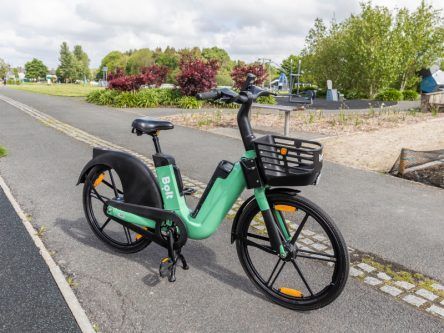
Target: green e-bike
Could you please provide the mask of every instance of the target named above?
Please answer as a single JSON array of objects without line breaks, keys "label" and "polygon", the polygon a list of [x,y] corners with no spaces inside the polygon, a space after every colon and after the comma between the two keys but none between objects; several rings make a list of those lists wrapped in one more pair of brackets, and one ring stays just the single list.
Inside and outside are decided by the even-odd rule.
[{"label": "green e-bike", "polygon": [[133,121],[132,128],[137,135],[147,134],[152,136],[156,152],[153,157],[157,178],[145,164],[132,155],[123,152],[94,148],[93,159],[86,164],[81,173],[78,183],[84,183],[83,202],[86,218],[97,237],[116,250],[126,253],[133,253],[143,249],[153,241],[168,250],[168,256],[161,260],[159,272],[161,276],[167,276],[170,282],[175,280],[176,266],[180,263],[182,268],[189,269],[181,250],[188,239],[201,240],[212,235],[245,189],[251,189],[254,194],[243,202],[237,212],[232,225],[231,242],[236,244],[239,259],[246,274],[261,292],[277,304],[296,310],[311,310],[325,306],[338,297],[346,283],[349,268],[347,248],[341,234],[330,217],[311,201],[302,197],[294,187],[316,184],[319,178],[322,166],[322,145],[316,142],[272,135],[255,138],[249,120],[249,114],[253,101],[260,97],[271,93],[253,85],[255,77],[249,74],[240,93],[224,88],[198,94],[196,98],[237,103],[241,105],[237,118],[239,128],[246,152],[237,163],[221,160],[194,210],[187,206],[185,197],[193,192],[192,188],[184,186],[180,172],[172,156],[162,153],[158,137],[159,131],[173,129],[171,122],[140,118]]}]

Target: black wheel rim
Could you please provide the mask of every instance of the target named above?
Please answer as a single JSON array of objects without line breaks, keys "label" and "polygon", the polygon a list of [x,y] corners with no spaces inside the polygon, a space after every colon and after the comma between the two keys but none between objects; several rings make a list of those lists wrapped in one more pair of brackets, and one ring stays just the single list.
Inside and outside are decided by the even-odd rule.
[{"label": "black wheel rim", "polygon": [[[250,271],[255,283],[270,296],[286,303],[305,305],[316,304],[333,293],[339,284],[340,274],[344,267],[344,259],[339,255],[338,240],[335,234],[321,222],[323,217],[319,215],[309,207],[305,207],[301,204],[296,204],[292,201],[280,201],[273,204],[276,205],[286,205],[295,206],[299,212],[303,212],[304,216],[299,221],[298,226],[291,234],[291,240],[298,244],[303,231],[307,232],[306,226],[311,222],[310,225],[317,223],[324,233],[323,235],[330,244],[329,248],[323,242],[318,248],[325,246],[333,252],[331,254],[324,251],[315,250],[309,250],[309,246],[299,246],[295,259],[285,261],[274,254],[274,262],[271,272],[266,276],[260,272],[253,260],[250,251],[252,247],[264,253],[271,257],[273,254],[267,250],[272,248],[252,246],[250,238],[261,239],[251,233],[251,225],[254,218],[249,221],[246,234],[244,228],[244,234],[245,238],[242,242],[243,252],[244,258]],[[325,282],[323,287],[316,286],[316,290],[312,287],[310,279],[305,273],[300,261],[301,259],[319,262],[323,265],[330,265],[330,280]],[[304,290],[302,297],[294,297],[280,291],[277,283],[283,271],[289,268],[293,270],[303,288]],[[267,241],[266,235],[262,235],[263,241]],[[289,289],[300,291],[302,288],[291,288]],[[321,239],[316,233],[312,235]],[[288,218],[285,224],[287,228]],[[308,236],[303,239],[310,239]]]},{"label": "black wheel rim", "polygon": [[[108,217],[104,216],[105,205],[106,201],[111,199],[124,200],[124,196],[123,187],[117,174],[113,169],[101,169],[89,175],[86,180],[88,183],[86,203],[89,220],[95,232],[99,234],[105,241],[118,248],[132,248],[139,245],[145,240],[141,237],[137,239],[136,233]],[[103,174],[105,175],[104,179],[97,186],[96,180]],[[94,201],[99,201],[97,207],[94,207]],[[103,193],[103,189],[107,189],[107,193]],[[108,231],[113,228],[113,232]]]}]

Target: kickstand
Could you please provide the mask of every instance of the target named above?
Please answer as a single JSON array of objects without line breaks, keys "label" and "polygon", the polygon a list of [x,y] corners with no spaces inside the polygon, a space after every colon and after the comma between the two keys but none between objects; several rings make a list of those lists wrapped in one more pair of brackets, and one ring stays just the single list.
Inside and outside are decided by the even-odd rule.
[{"label": "kickstand", "polygon": [[161,277],[168,277],[169,282],[174,282],[176,279],[175,275],[177,262],[180,260],[182,264],[182,268],[187,271],[189,268],[184,256],[181,253],[181,249],[177,250],[174,250],[174,233],[172,229],[170,229],[167,234],[168,242],[168,257],[161,260],[159,271]]}]

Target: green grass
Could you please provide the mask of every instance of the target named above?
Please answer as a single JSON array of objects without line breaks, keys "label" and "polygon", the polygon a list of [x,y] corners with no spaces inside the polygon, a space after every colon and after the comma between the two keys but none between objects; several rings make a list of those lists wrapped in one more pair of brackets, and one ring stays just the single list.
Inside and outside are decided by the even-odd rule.
[{"label": "green grass", "polygon": [[7,155],[7,151],[6,148],[5,148],[1,146],[0,147],[0,157],[6,156]]},{"label": "green grass", "polygon": [[8,87],[19,90],[27,91],[37,93],[58,96],[79,97],[83,97],[87,96],[91,92],[103,88],[80,84],[55,84],[49,85],[41,83],[26,83],[19,85],[8,85]]}]

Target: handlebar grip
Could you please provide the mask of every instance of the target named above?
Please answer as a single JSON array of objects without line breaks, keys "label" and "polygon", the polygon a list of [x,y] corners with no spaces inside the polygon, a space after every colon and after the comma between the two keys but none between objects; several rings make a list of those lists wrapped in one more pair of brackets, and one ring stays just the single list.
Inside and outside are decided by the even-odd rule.
[{"label": "handlebar grip", "polygon": [[220,95],[220,93],[216,90],[212,90],[214,91],[204,92],[196,94],[196,98],[199,100],[207,100],[216,99],[221,96]]}]

